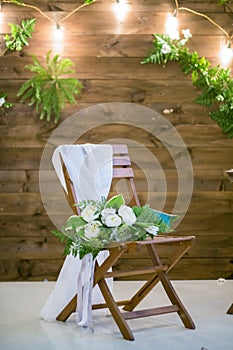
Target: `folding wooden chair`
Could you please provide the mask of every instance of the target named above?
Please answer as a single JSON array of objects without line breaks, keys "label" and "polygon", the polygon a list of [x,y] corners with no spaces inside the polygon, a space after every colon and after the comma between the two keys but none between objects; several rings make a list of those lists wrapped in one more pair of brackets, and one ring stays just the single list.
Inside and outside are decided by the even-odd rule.
[{"label": "folding wooden chair", "polygon": [[[230,182],[233,183],[233,169],[230,169],[226,171],[226,173],[228,176]],[[233,314],[233,302],[232,304],[227,311],[227,314]]]},{"label": "folding wooden chair", "polygon": [[[167,274],[177,263],[181,258],[193,245],[196,237],[192,236],[177,237],[179,236],[157,236],[152,240],[129,242],[117,242],[111,243],[107,248],[110,254],[100,267],[97,261],[95,264],[94,285],[98,284],[104,299],[106,303],[93,305],[92,308],[97,309],[108,308],[110,311],[124,339],[129,340],[134,340],[133,334],[126,321],[130,319],[175,312],[178,314],[185,327],[191,329],[195,328],[193,321],[182,303],[177,293],[171,283]],[[128,153],[128,149],[126,145],[113,145],[113,178],[124,178],[128,179],[130,188],[136,205],[140,205],[133,178],[133,171]],[[105,279],[111,277],[115,278],[130,277],[131,279],[135,276],[143,276],[147,278],[145,284],[128,300],[115,301]],[[124,254],[133,253],[137,253],[144,249],[151,261],[151,266],[133,270],[114,271],[114,266]],[[148,294],[159,282],[161,283],[167,295],[172,305],[140,310],[134,310]],[[74,193],[73,186],[63,161],[62,165],[68,191],[67,198],[75,214],[78,214],[78,208],[73,205],[77,200]],[[56,320],[64,321],[76,310],[77,302],[77,296],[75,296],[68,304],[58,316]],[[158,251],[160,246],[167,246],[174,247],[171,255],[166,259],[166,263],[163,262]],[[111,272],[108,271],[112,268]]]}]

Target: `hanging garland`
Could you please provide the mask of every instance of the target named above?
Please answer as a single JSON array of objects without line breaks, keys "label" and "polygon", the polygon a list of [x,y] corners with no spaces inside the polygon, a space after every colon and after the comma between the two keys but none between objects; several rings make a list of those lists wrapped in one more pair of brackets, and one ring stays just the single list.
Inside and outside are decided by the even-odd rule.
[{"label": "hanging garland", "polygon": [[193,84],[201,90],[201,94],[195,99],[196,103],[209,107],[213,106],[217,108],[209,113],[211,117],[222,129],[229,137],[233,137],[233,80],[230,74],[230,69],[222,68],[218,65],[212,68],[210,66],[210,62],[204,57],[199,57],[197,52],[189,52],[189,49],[185,45],[191,35],[189,30],[183,30],[183,37],[179,39],[171,39],[167,34],[154,34],[154,39],[153,41],[154,47],[141,63],[144,64],[149,63],[166,65],[170,61],[178,61],[185,75],[191,73]]}]

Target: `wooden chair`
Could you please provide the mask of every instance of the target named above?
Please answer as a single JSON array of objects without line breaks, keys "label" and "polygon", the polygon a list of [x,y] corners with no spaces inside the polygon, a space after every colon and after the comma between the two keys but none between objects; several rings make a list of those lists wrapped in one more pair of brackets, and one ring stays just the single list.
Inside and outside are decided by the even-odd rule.
[{"label": "wooden chair", "polygon": [[[233,183],[233,169],[230,169],[226,171],[226,173],[228,176],[230,182]],[[233,302],[232,304],[227,311],[227,314],[233,314]]]},{"label": "wooden chair", "polygon": [[[193,321],[182,303],[177,293],[169,280],[168,273],[177,263],[181,258],[193,245],[196,237],[192,236],[177,237],[179,236],[157,236],[152,240],[129,242],[113,243],[108,246],[109,253],[108,257],[100,267],[96,261],[95,266],[94,287],[97,283],[106,303],[93,305],[92,308],[97,309],[108,308],[125,340],[134,340],[133,334],[126,320],[137,318],[174,312],[178,314],[185,327],[191,329],[195,328]],[[113,178],[124,178],[128,179],[129,186],[135,203],[138,207],[140,204],[133,178],[133,171],[128,153],[128,149],[126,145],[113,145]],[[113,296],[107,284],[106,279],[110,277],[117,278],[133,278],[136,276],[144,276],[146,280],[145,284],[128,300],[116,301]],[[142,248],[146,250],[147,254],[151,261],[150,267],[145,267],[135,270],[114,271],[114,266],[124,254],[141,252]],[[140,310],[134,310],[148,294],[159,282],[161,283],[167,295],[172,305]],[[75,214],[79,213],[77,207],[72,205],[77,201],[74,193],[73,186],[63,161],[62,166],[68,190],[67,198]],[[76,295],[68,304],[58,316],[56,320],[64,321],[76,310],[77,300]],[[175,248],[171,255],[166,260],[165,264],[159,255],[158,250],[159,246],[169,246]],[[108,271],[112,268],[111,272]]]}]

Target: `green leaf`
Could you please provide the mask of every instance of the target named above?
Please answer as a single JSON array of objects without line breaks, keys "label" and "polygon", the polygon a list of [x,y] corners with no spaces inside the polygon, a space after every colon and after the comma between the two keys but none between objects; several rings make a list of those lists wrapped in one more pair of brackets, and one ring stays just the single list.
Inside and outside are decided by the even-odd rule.
[{"label": "green leaf", "polygon": [[10,28],[11,32],[11,35],[6,34],[4,38],[5,42],[6,40],[6,45],[7,49],[12,51],[16,50],[17,51],[21,51],[24,45],[28,46],[28,38],[31,38],[31,34],[34,30],[35,20],[33,17],[33,19],[29,19],[25,20],[22,21],[21,26],[18,25],[13,23],[9,23]]},{"label": "green leaf", "polygon": [[114,208],[119,209],[121,205],[125,205],[125,201],[122,195],[118,195],[114,196],[109,200],[106,202],[105,207],[106,208]]}]

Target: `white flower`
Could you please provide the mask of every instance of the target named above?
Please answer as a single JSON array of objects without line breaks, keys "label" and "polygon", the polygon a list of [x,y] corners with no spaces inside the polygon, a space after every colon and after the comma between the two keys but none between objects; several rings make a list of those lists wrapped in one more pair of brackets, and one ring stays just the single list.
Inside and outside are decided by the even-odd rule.
[{"label": "white flower", "polygon": [[84,233],[87,238],[92,238],[97,237],[98,233],[99,235],[101,223],[98,221],[94,221],[92,222],[87,223],[84,227]]},{"label": "white flower", "polygon": [[108,227],[117,227],[121,225],[122,221],[120,217],[116,214],[111,214],[107,216],[105,220],[105,225]]},{"label": "white flower", "polygon": [[82,218],[87,222],[91,222],[95,220],[97,217],[98,219],[99,213],[97,211],[97,207],[96,207],[93,205],[87,205],[89,206],[85,207],[81,214],[82,214]]},{"label": "white flower", "polygon": [[118,213],[122,218],[124,222],[128,225],[133,225],[136,221],[136,217],[131,207],[125,205],[121,205],[118,211]]},{"label": "white flower", "polygon": [[116,213],[116,209],[114,208],[106,208],[102,210],[101,215],[102,222],[104,223],[106,222],[106,218],[110,215],[112,215]]},{"label": "white flower", "polygon": [[166,43],[164,43],[162,47],[161,52],[164,54],[170,53],[172,51],[170,46]]},{"label": "white flower", "polygon": [[5,98],[3,97],[1,97],[0,100],[0,107],[2,107],[3,106],[5,102]]},{"label": "white flower", "polygon": [[150,226],[147,228],[146,229],[147,232],[156,236],[157,236],[157,235],[159,231],[159,227],[157,226]]},{"label": "white flower", "polygon": [[190,33],[190,29],[183,29],[182,32],[184,36],[184,38],[187,38],[185,39],[190,38],[192,37],[191,31]]}]

